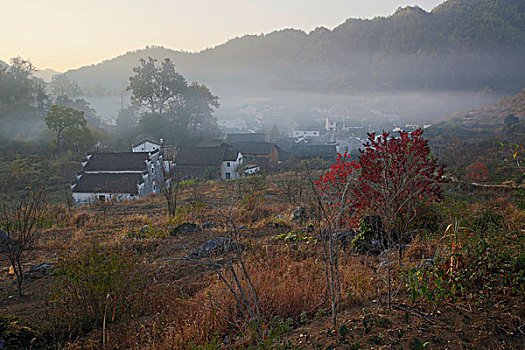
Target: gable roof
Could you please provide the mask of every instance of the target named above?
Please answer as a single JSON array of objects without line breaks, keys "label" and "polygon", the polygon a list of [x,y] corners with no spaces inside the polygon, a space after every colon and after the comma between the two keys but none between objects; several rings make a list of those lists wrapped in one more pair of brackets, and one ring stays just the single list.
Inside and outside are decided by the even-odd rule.
[{"label": "gable roof", "polygon": [[274,148],[279,149],[277,145],[273,143],[259,142],[240,142],[235,144],[235,146],[242,154],[249,155],[247,154],[256,155],[271,155]]},{"label": "gable roof", "polygon": [[72,190],[73,193],[117,193],[138,194],[138,189],[137,185],[144,182],[142,175],[138,173],[126,174],[109,174],[99,173],[95,174],[83,173],[80,178]]},{"label": "gable roof", "polygon": [[147,168],[145,162],[149,157],[147,152],[116,152],[112,153],[94,153],[88,161],[83,170],[86,171],[143,171]]},{"label": "gable roof", "polygon": [[132,147],[134,148],[145,142],[149,142],[160,146],[160,141],[152,137],[148,136],[140,136],[134,140],[137,140],[132,143]]},{"label": "gable roof", "polygon": [[265,134],[263,133],[229,133],[231,134],[227,134],[227,141],[231,143],[246,142],[265,142]]},{"label": "gable roof", "polygon": [[193,166],[217,166],[221,164],[225,150],[223,148],[215,147],[217,148],[209,147],[186,147],[181,149],[177,155],[175,160],[176,166],[192,165]]},{"label": "gable roof", "polygon": [[223,155],[222,161],[236,161],[240,152],[239,150],[226,150]]}]

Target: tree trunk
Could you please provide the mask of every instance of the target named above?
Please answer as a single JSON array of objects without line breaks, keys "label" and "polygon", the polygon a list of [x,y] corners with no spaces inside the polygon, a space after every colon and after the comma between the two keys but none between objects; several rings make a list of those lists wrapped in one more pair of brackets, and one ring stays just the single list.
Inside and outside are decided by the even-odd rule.
[{"label": "tree trunk", "polygon": [[63,130],[64,129],[60,129],[57,134],[57,155],[61,154],[60,153],[61,139],[61,134]]}]

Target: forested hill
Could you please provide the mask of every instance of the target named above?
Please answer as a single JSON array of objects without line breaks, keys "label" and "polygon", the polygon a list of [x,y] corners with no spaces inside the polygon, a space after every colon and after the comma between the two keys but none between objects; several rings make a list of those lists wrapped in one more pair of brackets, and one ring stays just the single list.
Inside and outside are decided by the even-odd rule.
[{"label": "forested hill", "polygon": [[291,29],[280,30],[266,35],[249,35],[233,39],[219,46],[196,53],[177,52],[161,47],[149,47],[91,66],[69,71],[68,75],[84,86],[99,85],[112,89],[125,85],[138,58],[150,56],[159,58],[171,57],[182,74],[192,80],[202,81],[212,86],[226,86],[302,90],[329,92],[345,92],[357,90],[481,90],[486,88],[502,92],[519,92],[525,80],[523,62],[525,58],[525,0],[448,0],[428,13],[418,7],[399,8],[392,16],[370,19],[349,19],[334,29],[319,28],[309,33]]},{"label": "forested hill", "polygon": [[525,142],[525,88],[522,91],[513,97],[504,97],[491,106],[456,113],[446,118],[443,122],[433,125],[427,134],[434,142],[448,143],[454,140],[454,142],[462,142],[473,143],[489,139],[505,142],[521,143]]}]

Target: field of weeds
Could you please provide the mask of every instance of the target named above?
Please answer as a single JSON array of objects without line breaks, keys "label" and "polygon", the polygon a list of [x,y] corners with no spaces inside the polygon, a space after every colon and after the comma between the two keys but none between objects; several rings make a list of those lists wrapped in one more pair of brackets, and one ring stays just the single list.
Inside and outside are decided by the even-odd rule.
[{"label": "field of weeds", "polygon": [[[332,322],[325,255],[308,186],[301,189],[301,195],[285,191],[282,177],[256,177],[246,182],[199,183],[185,188],[174,216],[167,216],[164,197],[156,196],[119,203],[105,210],[97,205],[69,209],[57,205],[46,208],[45,224],[37,233],[35,244],[23,261],[24,272],[39,263],[53,263],[51,270],[42,277],[24,279],[22,298],[17,296],[15,278],[6,259],[0,264],[0,348],[15,349],[202,349],[228,348],[249,349],[459,349],[466,348],[516,349],[525,346],[525,299],[524,210],[518,196],[493,194],[483,202],[470,202],[448,196],[438,203],[425,205],[411,227],[412,235],[404,247],[403,259],[386,266],[384,256],[398,252],[375,252],[358,248],[355,237],[338,245],[341,288],[337,326]],[[231,252],[215,249],[208,255],[195,255],[195,248],[216,237],[227,237],[241,248]],[[387,305],[387,270],[391,271],[392,303]]]}]

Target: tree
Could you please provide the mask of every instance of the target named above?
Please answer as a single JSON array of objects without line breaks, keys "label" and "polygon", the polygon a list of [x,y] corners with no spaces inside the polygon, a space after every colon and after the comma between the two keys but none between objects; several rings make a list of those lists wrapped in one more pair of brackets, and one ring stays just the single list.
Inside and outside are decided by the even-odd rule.
[{"label": "tree", "polygon": [[487,181],[489,177],[489,171],[486,165],[480,162],[476,162],[467,167],[470,172],[466,175],[467,179],[477,181]]},{"label": "tree", "polygon": [[269,136],[269,141],[271,142],[275,142],[279,139],[280,135],[279,129],[278,129],[276,124],[273,124],[272,128],[270,129]]},{"label": "tree", "polygon": [[4,203],[0,220],[0,227],[5,231],[4,235],[0,230],[0,253],[8,259],[17,278],[18,296],[22,296],[23,273],[22,268],[22,262],[28,252],[32,247],[35,237],[35,233],[41,223],[45,210],[44,204],[45,200],[45,196],[44,189],[37,191],[27,186],[26,194],[17,207],[11,209]]},{"label": "tree", "polygon": [[131,98],[134,103],[147,106],[150,113],[156,113],[163,114],[168,103],[178,98],[187,86],[186,81],[183,76],[175,72],[174,66],[169,58],[165,58],[160,67],[156,66],[157,59],[148,57],[148,60],[140,59],[138,67],[133,68],[134,75],[129,78],[130,83],[126,90],[132,92]]},{"label": "tree", "polygon": [[339,265],[339,250],[337,244],[338,234],[343,227],[349,227],[355,219],[355,213],[359,208],[361,201],[359,190],[359,178],[360,164],[350,160],[349,154],[347,152],[343,155],[339,154],[337,159],[331,166],[329,170],[314,183],[318,206],[324,219],[321,224],[325,228],[320,230],[321,243],[323,243],[326,278],[327,278],[327,288],[330,294],[333,325],[337,326],[337,315],[339,303],[341,295],[341,289]]},{"label": "tree", "polygon": [[[384,133],[376,138],[375,132],[370,134],[364,150],[360,150],[359,162],[361,166],[361,174],[359,180],[359,190],[364,204],[372,211],[381,216],[386,234],[384,238],[387,250],[392,249],[397,242],[399,249],[399,258],[401,262],[402,246],[409,225],[417,215],[418,209],[423,201],[427,202],[439,198],[441,191],[440,185],[443,181],[443,166],[439,167],[435,159],[431,156],[428,141],[423,138],[421,128],[409,133],[401,130],[399,138],[392,138],[389,133]],[[390,307],[391,299],[390,264],[388,261],[388,306]]]},{"label": "tree", "polygon": [[195,82],[188,85],[183,76],[176,72],[173,64],[169,58],[164,59],[159,67],[156,60],[149,56],[148,60],[141,59],[138,66],[133,69],[135,74],[129,78],[130,82],[127,90],[132,92],[131,101],[137,106],[147,109],[141,116],[138,127],[142,133],[152,134],[171,140],[177,140],[177,144],[185,144],[190,140],[203,134],[209,134],[217,131],[216,121],[213,117],[213,113],[219,106],[218,97],[213,95],[206,86]]},{"label": "tree", "polygon": [[174,131],[181,143],[187,143],[191,137],[196,137],[200,133],[213,133],[217,131],[217,125],[213,113],[219,106],[218,97],[213,95],[206,86],[194,82],[183,91],[179,99],[171,101],[169,107],[169,112],[167,115],[167,120],[173,123],[176,127]]},{"label": "tree", "polygon": [[46,117],[46,124],[49,128],[57,133],[57,154],[60,154],[61,148],[60,150],[62,134],[65,129],[70,127],[74,128],[85,127],[87,123],[84,117],[84,112],[63,106],[53,105],[48,113]]},{"label": "tree", "polygon": [[67,96],[73,98],[82,96],[82,91],[78,84],[75,80],[71,79],[65,74],[61,74],[57,75],[54,75],[51,80],[49,84],[50,89],[52,94],[55,99],[61,96]]},{"label": "tree", "polygon": [[76,110],[84,112],[84,117],[86,121],[95,126],[99,126],[100,122],[100,119],[96,111],[86,100],[82,98],[78,98],[74,100],[70,99],[68,95],[63,95],[56,98],[55,104],[61,106],[72,108]]}]

